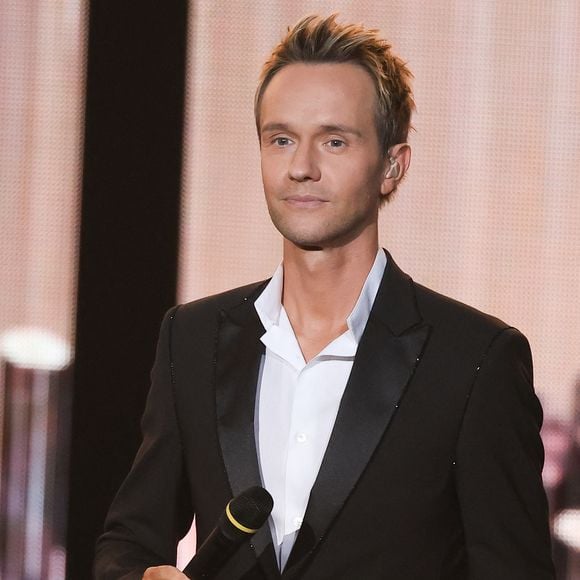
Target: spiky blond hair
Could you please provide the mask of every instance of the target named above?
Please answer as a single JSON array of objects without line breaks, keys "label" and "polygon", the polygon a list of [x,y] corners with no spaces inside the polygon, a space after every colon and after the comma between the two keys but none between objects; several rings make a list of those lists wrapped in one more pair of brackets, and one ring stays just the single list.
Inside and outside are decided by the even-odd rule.
[{"label": "spiky blond hair", "polygon": [[377,132],[382,150],[385,155],[393,145],[406,142],[411,125],[411,115],[415,107],[410,82],[412,75],[404,61],[392,53],[390,44],[379,36],[379,31],[354,24],[342,25],[336,22],[337,13],[324,18],[316,15],[305,16],[295,26],[289,27],[285,38],[276,46],[271,55],[264,64],[255,96],[255,115],[258,132],[260,134],[260,111],[263,95],[273,77],[285,66],[295,63],[352,63],[363,67],[370,75],[374,84],[377,98],[376,117]]}]

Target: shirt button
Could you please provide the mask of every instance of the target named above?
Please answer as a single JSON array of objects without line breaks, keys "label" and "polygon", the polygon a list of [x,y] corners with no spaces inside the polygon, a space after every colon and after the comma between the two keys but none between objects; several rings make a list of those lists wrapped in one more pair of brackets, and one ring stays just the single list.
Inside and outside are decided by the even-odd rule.
[{"label": "shirt button", "polygon": [[299,517],[295,517],[293,521],[295,526],[298,527],[300,527],[301,526],[303,522],[303,518]]},{"label": "shirt button", "polygon": [[299,443],[305,443],[307,440],[307,435],[304,433],[298,433],[296,436],[296,441]]}]

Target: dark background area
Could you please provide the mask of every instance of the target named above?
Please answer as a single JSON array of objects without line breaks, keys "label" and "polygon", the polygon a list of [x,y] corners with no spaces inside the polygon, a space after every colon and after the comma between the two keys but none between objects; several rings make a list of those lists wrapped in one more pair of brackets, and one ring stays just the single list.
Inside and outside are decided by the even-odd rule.
[{"label": "dark background area", "polygon": [[67,544],[67,579],[90,579],[95,541],[101,531],[108,506],[130,466],[140,440],[139,421],[147,392],[157,335],[163,312],[175,303],[177,268],[184,92],[188,6],[186,0],[154,1],[101,0],[90,2],[83,190],[82,197],[74,387]]}]

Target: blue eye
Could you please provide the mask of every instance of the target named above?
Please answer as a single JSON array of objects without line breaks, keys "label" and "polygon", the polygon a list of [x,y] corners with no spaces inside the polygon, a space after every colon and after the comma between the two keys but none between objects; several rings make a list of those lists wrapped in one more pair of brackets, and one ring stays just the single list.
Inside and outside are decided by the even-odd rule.
[{"label": "blue eye", "polygon": [[273,143],[279,146],[284,147],[290,144],[290,139],[286,137],[277,137],[273,139]]},{"label": "blue eye", "polygon": [[327,143],[329,144],[331,148],[340,148],[344,146],[345,144],[345,142],[339,139],[332,139]]}]

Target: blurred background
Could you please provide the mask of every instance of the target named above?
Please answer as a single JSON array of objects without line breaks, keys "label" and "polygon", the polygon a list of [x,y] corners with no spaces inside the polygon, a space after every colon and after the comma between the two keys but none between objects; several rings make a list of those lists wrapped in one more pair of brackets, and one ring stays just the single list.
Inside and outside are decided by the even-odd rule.
[{"label": "blurred background", "polygon": [[[340,12],[340,20],[378,28],[413,70],[417,109],[412,136],[413,160],[409,176],[381,215],[381,242],[415,280],[506,320],[528,336],[534,354],[536,389],[544,407],[545,483],[551,507],[555,557],[560,580],[580,580],[580,198],[580,36],[580,4],[569,0],[452,0],[318,1],[257,1],[115,0],[0,0],[0,579],[90,578],[93,545],[112,497],[129,467],[139,442],[139,426],[161,315],[172,305],[269,276],[281,258],[281,243],[263,204],[252,100],[261,65],[288,26],[307,13]],[[179,558],[186,561],[192,548],[192,538],[183,543]]]}]

